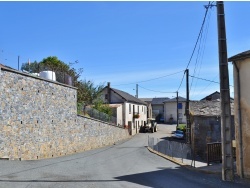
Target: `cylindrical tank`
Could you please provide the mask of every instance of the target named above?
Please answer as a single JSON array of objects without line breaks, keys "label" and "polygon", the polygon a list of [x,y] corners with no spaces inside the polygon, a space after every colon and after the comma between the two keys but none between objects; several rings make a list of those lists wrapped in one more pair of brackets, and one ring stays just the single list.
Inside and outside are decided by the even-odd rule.
[{"label": "cylindrical tank", "polygon": [[64,83],[71,86],[73,85],[72,81],[72,77],[66,74],[65,77],[65,82]]},{"label": "cylindrical tank", "polygon": [[43,71],[39,73],[40,75],[40,77],[47,79],[49,79],[55,81],[56,81],[56,77],[55,72],[51,71]]}]

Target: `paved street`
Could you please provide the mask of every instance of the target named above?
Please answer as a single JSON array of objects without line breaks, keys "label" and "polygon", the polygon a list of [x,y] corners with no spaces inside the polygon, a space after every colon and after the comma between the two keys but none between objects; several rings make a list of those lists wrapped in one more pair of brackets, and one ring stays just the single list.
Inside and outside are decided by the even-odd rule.
[{"label": "paved street", "polygon": [[[0,177],[0,187],[6,188],[11,187],[25,188],[32,187],[71,187],[110,188],[129,187],[133,188],[142,187],[152,187],[156,188],[165,187],[226,187],[250,187],[250,184],[248,184],[237,181],[233,183],[221,181],[220,175],[201,173],[187,169],[149,152],[145,146],[147,146],[147,137],[153,133],[142,133],[126,141],[112,146],[80,153],[74,155],[57,158],[33,161],[0,161],[1,168]],[[168,125],[160,125],[158,132],[154,134],[160,138],[165,135],[164,131],[168,132]]]}]

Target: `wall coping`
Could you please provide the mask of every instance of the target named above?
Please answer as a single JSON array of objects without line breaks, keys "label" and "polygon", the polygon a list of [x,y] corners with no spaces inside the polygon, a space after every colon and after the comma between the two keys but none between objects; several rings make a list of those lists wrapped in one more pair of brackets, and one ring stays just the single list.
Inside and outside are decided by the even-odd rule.
[{"label": "wall coping", "polygon": [[79,88],[65,84],[58,82],[43,78],[36,76],[34,76],[30,74],[26,73],[13,69],[5,67],[0,65],[0,71],[12,72],[13,73],[19,74],[23,76],[29,77],[40,80],[52,83],[58,85],[59,85],[73,89],[77,90]]},{"label": "wall coping", "polygon": [[122,127],[120,127],[114,124],[106,122],[93,118],[81,115],[77,114],[78,117],[80,117],[88,119],[102,123],[113,126],[118,128],[125,129]]}]

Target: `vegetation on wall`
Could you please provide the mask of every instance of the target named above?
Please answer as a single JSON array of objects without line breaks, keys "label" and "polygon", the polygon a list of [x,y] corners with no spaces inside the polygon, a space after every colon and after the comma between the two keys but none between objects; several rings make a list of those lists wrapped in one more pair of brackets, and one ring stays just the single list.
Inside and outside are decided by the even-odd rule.
[{"label": "vegetation on wall", "polygon": [[[100,92],[104,87],[104,84],[95,85],[93,81],[87,80],[86,79],[82,80],[80,78],[83,72],[83,68],[81,68],[77,70],[71,66],[78,62],[79,61],[75,61],[75,63],[71,63],[67,64],[60,60],[55,56],[50,56],[48,57],[43,59],[42,61],[38,62],[36,61],[28,63],[23,63],[21,67],[21,70],[23,70],[27,71],[31,73],[38,73],[42,71],[49,70],[54,71],[56,74],[57,82],[61,79],[65,78],[66,75],[71,76],[73,86],[78,88],[77,93],[77,105],[78,113],[81,113],[83,108],[88,105],[92,105],[95,107],[94,108],[111,116],[112,112],[112,110],[109,106],[105,105],[101,101],[99,96]],[[97,102],[94,101],[99,101]]]}]

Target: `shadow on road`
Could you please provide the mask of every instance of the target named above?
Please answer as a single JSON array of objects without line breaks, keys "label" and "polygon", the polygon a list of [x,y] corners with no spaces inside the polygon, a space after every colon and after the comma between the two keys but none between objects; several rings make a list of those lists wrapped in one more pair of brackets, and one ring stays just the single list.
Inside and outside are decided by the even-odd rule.
[{"label": "shadow on road", "polygon": [[218,175],[211,175],[213,174],[208,175],[202,174],[198,172],[187,170],[186,168],[180,167],[176,167],[178,168],[160,168],[160,170],[142,173],[128,175],[124,176],[116,177],[114,178],[120,181],[125,181],[130,182],[144,186],[151,187],[161,187],[166,188],[171,187],[179,187],[177,188],[184,187],[226,187],[224,188],[233,187],[249,187],[249,184],[247,184],[243,182],[226,182],[221,181],[221,177]]}]

